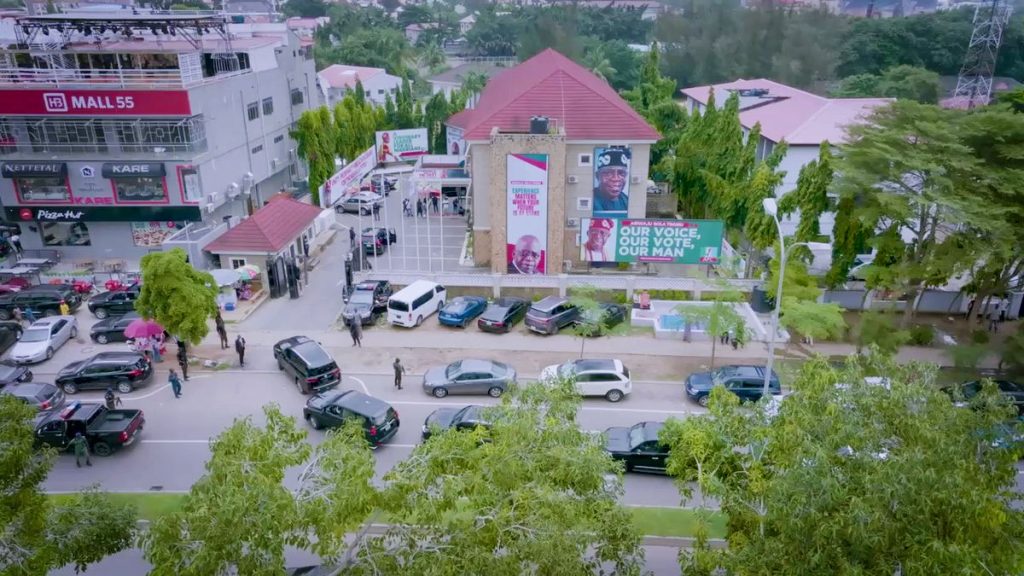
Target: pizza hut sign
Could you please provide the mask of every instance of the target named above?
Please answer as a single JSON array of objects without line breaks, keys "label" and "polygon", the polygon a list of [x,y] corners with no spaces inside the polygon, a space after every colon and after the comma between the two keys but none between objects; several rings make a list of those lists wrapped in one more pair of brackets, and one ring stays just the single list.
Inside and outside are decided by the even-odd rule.
[{"label": "pizza hut sign", "polygon": [[[38,209],[35,214],[35,220],[44,221],[79,221],[84,215],[84,211],[68,210],[56,210]],[[33,220],[31,210],[22,209],[21,213],[22,219]]]}]

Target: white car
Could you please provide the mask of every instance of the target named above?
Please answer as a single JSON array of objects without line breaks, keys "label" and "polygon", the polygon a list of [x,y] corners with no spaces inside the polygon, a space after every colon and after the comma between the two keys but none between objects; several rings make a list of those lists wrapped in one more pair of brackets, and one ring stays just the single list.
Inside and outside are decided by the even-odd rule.
[{"label": "white car", "polygon": [[583,396],[598,396],[603,397],[612,402],[618,402],[625,396],[631,393],[631,383],[629,371],[619,359],[579,359],[556,365],[549,366],[543,369],[540,376],[540,380],[548,380],[559,377],[566,378],[573,378],[578,393]]},{"label": "white car", "polygon": [[374,205],[382,204],[384,198],[378,194],[371,192],[360,191],[344,199],[336,205],[336,211],[341,212],[361,213],[363,215],[371,215]]},{"label": "white car", "polygon": [[26,329],[9,353],[9,358],[18,364],[24,364],[40,362],[52,358],[54,352],[72,338],[77,337],[78,330],[76,317],[71,316],[53,316],[38,320]]}]

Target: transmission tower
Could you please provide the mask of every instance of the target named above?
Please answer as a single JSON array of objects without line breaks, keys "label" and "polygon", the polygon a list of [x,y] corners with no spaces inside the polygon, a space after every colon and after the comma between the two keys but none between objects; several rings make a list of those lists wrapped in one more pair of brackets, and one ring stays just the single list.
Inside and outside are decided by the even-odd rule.
[{"label": "transmission tower", "polygon": [[987,105],[990,99],[997,55],[1004,27],[1008,23],[1012,8],[999,0],[992,0],[988,4],[976,6],[973,22],[973,33],[958,78],[956,89],[953,98],[953,105],[958,108],[972,108],[977,105]]}]

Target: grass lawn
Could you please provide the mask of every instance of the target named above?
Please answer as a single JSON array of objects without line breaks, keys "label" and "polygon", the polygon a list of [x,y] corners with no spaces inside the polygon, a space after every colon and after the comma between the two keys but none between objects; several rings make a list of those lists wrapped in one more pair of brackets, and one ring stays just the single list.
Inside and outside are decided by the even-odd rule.
[{"label": "grass lawn", "polygon": [[[696,531],[697,515],[695,510],[675,508],[648,508],[631,508],[639,532],[644,535],[663,536],[692,537]],[[186,495],[171,493],[112,493],[108,495],[116,502],[134,505],[138,511],[140,519],[152,521],[177,509]],[[725,538],[725,519],[722,514],[713,513],[710,518],[709,536],[713,538]],[[71,494],[50,495],[55,502],[67,501],[76,496]]]}]

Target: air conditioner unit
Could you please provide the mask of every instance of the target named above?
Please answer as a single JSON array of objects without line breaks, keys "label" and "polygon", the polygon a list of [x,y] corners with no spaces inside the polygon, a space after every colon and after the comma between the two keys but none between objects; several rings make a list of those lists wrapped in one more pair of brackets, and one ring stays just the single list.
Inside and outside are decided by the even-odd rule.
[{"label": "air conditioner unit", "polygon": [[630,183],[633,184],[639,184],[641,180],[640,176],[634,175],[630,177]]},{"label": "air conditioner unit", "polygon": [[568,183],[573,184],[577,184],[579,181],[579,177],[575,175],[569,175],[568,178]]},{"label": "air conditioner unit", "polygon": [[566,227],[569,228],[578,228],[580,224],[579,219],[580,218],[567,218],[566,221]]},{"label": "air conditioner unit", "polygon": [[211,213],[212,214],[216,209],[216,205],[213,203],[209,203],[207,204],[206,205],[206,209],[207,213]]}]

